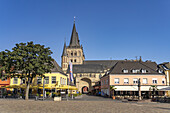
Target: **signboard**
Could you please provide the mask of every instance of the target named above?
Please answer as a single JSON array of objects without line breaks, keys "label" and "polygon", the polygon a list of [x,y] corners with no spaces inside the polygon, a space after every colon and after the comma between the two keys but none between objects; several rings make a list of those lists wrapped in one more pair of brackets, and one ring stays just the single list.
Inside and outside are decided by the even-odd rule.
[{"label": "signboard", "polygon": [[65,94],[67,92],[60,92],[61,94]]}]

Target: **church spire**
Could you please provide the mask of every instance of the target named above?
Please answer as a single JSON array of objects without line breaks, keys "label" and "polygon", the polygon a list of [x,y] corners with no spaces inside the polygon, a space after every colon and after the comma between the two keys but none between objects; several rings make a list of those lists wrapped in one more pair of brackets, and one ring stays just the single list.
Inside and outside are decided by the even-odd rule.
[{"label": "church spire", "polygon": [[64,45],[62,56],[67,56],[66,46],[66,42],[65,40]]},{"label": "church spire", "polygon": [[75,19],[74,22],[72,32],[70,43],[69,47],[70,47],[73,48],[71,47],[75,48],[80,47],[79,39],[78,34],[76,30],[75,23]]}]

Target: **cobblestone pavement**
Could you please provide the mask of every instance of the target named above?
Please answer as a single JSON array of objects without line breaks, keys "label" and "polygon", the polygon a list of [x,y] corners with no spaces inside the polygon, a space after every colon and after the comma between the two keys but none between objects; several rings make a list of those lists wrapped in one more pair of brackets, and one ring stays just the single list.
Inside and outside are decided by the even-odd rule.
[{"label": "cobblestone pavement", "polygon": [[83,98],[81,99],[70,101],[63,101],[59,102],[49,101],[36,101],[32,100],[24,101],[26,100],[8,99],[0,99],[0,113],[170,113],[170,104],[160,103],[134,103],[132,102],[128,103],[124,103],[120,101],[115,101],[109,98],[98,97],[92,96],[83,96]]}]

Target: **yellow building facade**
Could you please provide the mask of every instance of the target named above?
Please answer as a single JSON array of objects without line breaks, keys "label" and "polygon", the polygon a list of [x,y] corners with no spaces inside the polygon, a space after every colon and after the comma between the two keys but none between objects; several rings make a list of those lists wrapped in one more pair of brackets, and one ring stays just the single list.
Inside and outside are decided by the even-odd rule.
[{"label": "yellow building facade", "polygon": [[[61,90],[62,88],[67,86],[67,82],[68,78],[66,74],[64,74],[64,73],[60,67],[57,63],[57,62],[54,61],[54,67],[51,71],[51,73],[45,73],[44,76],[46,77],[42,77],[38,75],[34,78],[33,79],[30,86],[30,89],[33,89],[33,93],[34,91],[35,93],[36,89],[42,89],[43,87],[43,81],[44,83],[45,89],[49,89],[50,90],[54,89],[56,90],[60,89]],[[26,86],[26,82],[25,78],[21,78],[23,79],[16,77],[10,79],[10,85],[12,89],[12,87],[15,88],[25,88]]]}]

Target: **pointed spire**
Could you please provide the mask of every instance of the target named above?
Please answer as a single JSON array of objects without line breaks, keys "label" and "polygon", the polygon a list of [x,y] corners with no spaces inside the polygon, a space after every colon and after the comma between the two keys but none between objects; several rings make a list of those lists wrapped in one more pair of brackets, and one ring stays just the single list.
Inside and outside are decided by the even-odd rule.
[{"label": "pointed spire", "polygon": [[67,56],[66,46],[66,42],[65,40],[64,45],[62,56]]},{"label": "pointed spire", "polygon": [[76,30],[75,23],[75,19],[74,22],[72,32],[70,43],[69,47],[80,47],[79,39],[78,34]]}]

